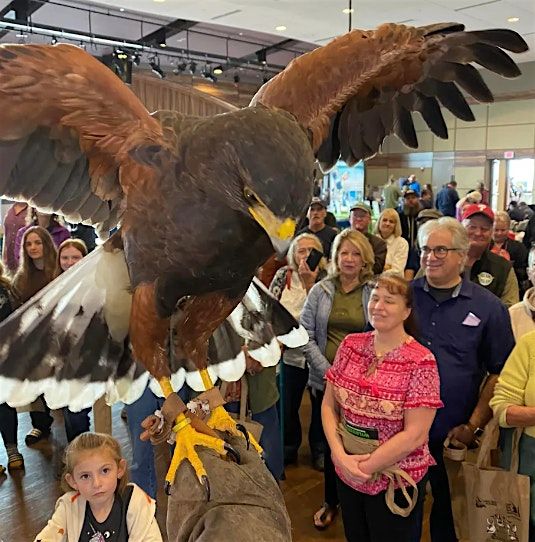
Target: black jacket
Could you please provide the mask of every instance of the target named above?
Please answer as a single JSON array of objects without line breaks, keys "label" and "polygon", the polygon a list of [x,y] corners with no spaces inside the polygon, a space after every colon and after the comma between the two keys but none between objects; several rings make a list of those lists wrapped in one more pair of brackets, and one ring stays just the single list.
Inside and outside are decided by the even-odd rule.
[{"label": "black jacket", "polygon": [[504,258],[493,253],[487,249],[482,255],[480,259],[476,261],[470,270],[470,280],[482,286],[494,294],[501,299],[512,265],[512,263]]},{"label": "black jacket", "polygon": [[528,251],[531,249],[532,245],[535,241],[535,213],[529,220],[526,229],[525,234],[523,240],[524,245]]},{"label": "black jacket", "polygon": [[527,271],[528,261],[528,251],[522,243],[518,241],[510,239],[506,239],[503,247],[509,254],[511,263],[515,272],[519,286],[521,299],[526,289],[530,287]]}]

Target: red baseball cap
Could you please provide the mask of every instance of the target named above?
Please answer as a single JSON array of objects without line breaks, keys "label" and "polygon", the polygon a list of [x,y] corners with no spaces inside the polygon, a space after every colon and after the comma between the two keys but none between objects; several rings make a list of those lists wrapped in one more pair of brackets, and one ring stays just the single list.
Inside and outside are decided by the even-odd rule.
[{"label": "red baseball cap", "polygon": [[482,204],[470,204],[463,209],[462,216],[462,220],[467,219],[477,214],[481,214],[485,216],[494,222],[494,214],[492,210],[488,205]]}]

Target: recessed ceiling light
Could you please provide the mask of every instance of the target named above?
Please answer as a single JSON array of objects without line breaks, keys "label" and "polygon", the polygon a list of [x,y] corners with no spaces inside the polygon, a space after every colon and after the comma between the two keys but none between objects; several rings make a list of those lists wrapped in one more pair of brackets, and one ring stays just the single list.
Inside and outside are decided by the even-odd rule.
[{"label": "recessed ceiling light", "polygon": [[165,0],[152,0],[157,3],[161,3],[165,2]]},{"label": "recessed ceiling light", "polygon": [[349,14],[354,12],[354,9],[352,8],[346,8],[341,11],[345,14]]},{"label": "recessed ceiling light", "polygon": [[124,12],[125,10],[125,8],[120,8],[119,10],[120,12]]},{"label": "recessed ceiling light", "polygon": [[274,28],[278,31],[284,31],[288,28],[287,27],[283,25],[280,25]]},{"label": "recessed ceiling light", "polygon": [[506,20],[509,22],[517,22],[519,21],[519,17],[510,17]]},{"label": "recessed ceiling light", "polygon": [[168,47],[166,46],[168,45],[164,42],[163,42],[158,45],[162,48]]}]

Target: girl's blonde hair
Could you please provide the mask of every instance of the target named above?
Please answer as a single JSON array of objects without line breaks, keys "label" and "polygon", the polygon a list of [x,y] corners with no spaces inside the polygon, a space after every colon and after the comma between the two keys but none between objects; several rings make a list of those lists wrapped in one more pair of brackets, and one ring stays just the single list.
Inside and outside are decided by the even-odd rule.
[{"label": "girl's blonde hair", "polygon": [[338,265],[338,258],[341,247],[344,241],[348,241],[359,250],[363,263],[359,276],[359,281],[363,283],[369,280],[373,275],[373,267],[375,262],[375,258],[373,250],[369,242],[363,234],[357,231],[348,228],[344,230],[335,237],[332,248],[332,257],[329,268],[329,277],[332,278],[339,276],[340,272]]},{"label": "girl's blonde hair", "polygon": [[56,267],[55,275],[56,277],[63,273],[60,263],[60,259],[61,255],[63,249],[70,247],[77,249],[82,255],[82,258],[86,256],[88,252],[87,247],[84,241],[80,239],[75,238],[64,240],[59,246],[57,250]]},{"label": "girl's blonde hair", "polygon": [[[319,251],[323,253],[323,248],[321,243],[318,237],[313,234],[309,233],[302,233],[293,239],[288,250],[287,256],[287,260],[289,267],[293,270],[297,272],[299,265],[295,258],[295,255],[299,241],[306,239],[312,241],[314,248]],[[329,255],[325,255],[320,261],[318,266],[320,270],[325,269],[327,265],[327,261],[325,257]]]},{"label": "girl's blonde hair", "polygon": [[[109,452],[118,465],[123,458],[122,451],[118,441],[108,434],[100,433],[85,432],[76,437],[66,448],[64,456],[64,463],[65,465],[61,481],[61,486],[64,491],[72,491],[72,487],[68,483],[66,479],[67,474],[73,475],[74,469],[78,461],[78,457],[82,452],[97,451],[100,449],[104,449]],[[121,493],[125,488],[128,482],[128,474],[126,469],[124,474],[118,481],[116,493]]]},{"label": "girl's blonde hair", "polygon": [[400,237],[402,233],[400,220],[399,215],[395,209],[387,208],[382,211],[378,219],[374,229],[374,234],[381,236],[380,229],[380,224],[383,217],[393,219],[395,223],[393,234],[395,238]]}]

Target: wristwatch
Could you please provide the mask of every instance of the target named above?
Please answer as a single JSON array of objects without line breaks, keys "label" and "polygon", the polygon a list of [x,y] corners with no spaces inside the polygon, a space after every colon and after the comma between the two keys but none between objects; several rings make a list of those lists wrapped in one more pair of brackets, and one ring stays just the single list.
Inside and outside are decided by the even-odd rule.
[{"label": "wristwatch", "polygon": [[474,427],[474,425],[469,422],[466,424],[473,433],[475,438],[479,438],[483,435],[484,431],[484,428],[478,427]]}]

